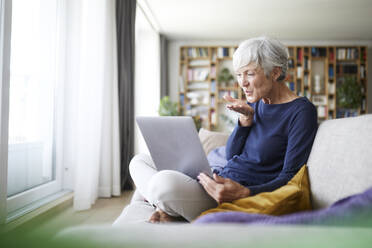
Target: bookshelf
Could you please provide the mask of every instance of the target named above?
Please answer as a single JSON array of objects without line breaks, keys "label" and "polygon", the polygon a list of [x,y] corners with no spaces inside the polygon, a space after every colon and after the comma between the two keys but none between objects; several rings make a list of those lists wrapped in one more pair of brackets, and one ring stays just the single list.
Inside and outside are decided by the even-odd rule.
[{"label": "bookshelf", "polygon": [[[368,64],[367,59],[367,47],[363,46],[288,46],[289,56],[288,75],[285,81],[289,88],[298,95],[307,97],[317,108],[319,122],[329,119],[339,118],[364,114],[368,112],[367,107]],[[181,46],[180,50],[179,71],[179,109],[185,115],[199,115],[202,120],[202,127],[211,130],[225,130],[220,124],[226,121],[225,102],[222,97],[225,93],[240,99],[244,99],[244,95],[235,79],[226,85],[218,81],[218,75],[223,68],[228,68],[233,76],[232,61],[232,55],[238,46]],[[350,113],[337,107],[337,89],[345,80],[346,75],[355,77],[357,82],[362,85],[362,101],[358,110]]]}]

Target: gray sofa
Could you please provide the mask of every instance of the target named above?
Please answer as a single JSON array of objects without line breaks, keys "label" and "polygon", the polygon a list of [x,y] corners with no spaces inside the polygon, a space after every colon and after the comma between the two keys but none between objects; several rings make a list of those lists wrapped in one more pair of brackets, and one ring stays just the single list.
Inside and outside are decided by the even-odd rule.
[{"label": "gray sofa", "polygon": [[[151,224],[146,222],[154,210],[152,206],[146,203],[139,194],[135,193],[131,202],[123,211],[112,227],[73,228],[66,231],[59,237],[83,239],[89,235],[91,244],[109,244],[113,247],[120,246],[140,247],[150,245],[154,247],[174,246],[193,247],[268,247],[275,246],[284,247],[301,245],[306,247],[323,246],[321,247],[338,246],[347,247],[357,245],[361,247],[369,247],[372,242],[372,228],[344,227],[288,225],[268,225],[214,224],[204,225],[182,224]],[[326,208],[336,201],[345,197],[362,192],[372,186],[372,114],[363,116],[325,121],[319,127],[307,165],[308,165],[312,196],[312,201],[314,209]],[[226,140],[227,135],[211,132],[204,131],[200,135],[205,149],[211,149],[211,141],[215,140],[216,147],[222,145]]]}]

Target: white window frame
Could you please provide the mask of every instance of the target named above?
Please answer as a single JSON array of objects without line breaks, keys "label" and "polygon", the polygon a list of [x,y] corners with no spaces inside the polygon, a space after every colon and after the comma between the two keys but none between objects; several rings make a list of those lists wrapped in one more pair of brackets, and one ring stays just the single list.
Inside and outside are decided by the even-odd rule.
[{"label": "white window frame", "polygon": [[11,0],[0,0],[0,224],[5,224],[7,213],[6,209],[7,199],[7,171],[8,149],[8,128],[9,106],[9,89],[10,67],[10,40],[11,18],[11,11],[12,7]]},{"label": "white window frame", "polygon": [[[2,58],[0,70],[2,82],[1,81],[0,90],[1,131],[0,140],[1,144],[0,153],[0,223],[6,223],[8,218],[15,214],[16,216],[18,210],[22,209],[22,212],[28,212],[24,210],[26,206],[36,201],[61,191],[63,187],[62,183],[63,179],[62,166],[62,159],[56,156],[56,151],[60,151],[57,154],[61,154],[61,138],[60,127],[55,127],[53,156],[55,165],[55,179],[52,181],[30,189],[10,197],[7,197],[7,180],[8,146],[8,133],[9,111],[10,56],[11,30],[11,15],[12,11],[11,0],[0,0],[1,12],[1,38],[4,40],[0,40],[0,54]],[[58,26],[61,36],[56,39],[62,43],[57,45],[60,48],[65,45],[63,37],[65,28],[64,25],[65,17],[64,13],[62,13]],[[54,125],[60,125],[59,122],[61,119],[62,113],[56,113]],[[59,1],[60,6],[64,11],[65,7],[65,1]],[[58,105],[62,104],[61,100],[56,98],[55,101]],[[59,84],[64,80],[60,80],[56,83]],[[60,84],[55,87],[61,87]]]}]

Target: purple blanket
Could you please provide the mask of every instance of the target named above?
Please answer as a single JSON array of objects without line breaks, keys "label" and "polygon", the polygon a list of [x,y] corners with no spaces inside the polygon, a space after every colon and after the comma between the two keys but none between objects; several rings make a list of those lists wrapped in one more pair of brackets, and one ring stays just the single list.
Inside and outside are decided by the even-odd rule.
[{"label": "purple blanket", "polygon": [[232,212],[212,213],[201,217],[194,222],[195,224],[214,223],[228,223],[261,224],[303,224],[324,225],[347,226],[372,227],[372,188],[370,188],[362,193],[351,196],[340,200],[330,206],[330,207],[314,211],[310,211],[300,212],[288,215],[278,216],[274,216],[255,214],[251,214],[240,212]]}]

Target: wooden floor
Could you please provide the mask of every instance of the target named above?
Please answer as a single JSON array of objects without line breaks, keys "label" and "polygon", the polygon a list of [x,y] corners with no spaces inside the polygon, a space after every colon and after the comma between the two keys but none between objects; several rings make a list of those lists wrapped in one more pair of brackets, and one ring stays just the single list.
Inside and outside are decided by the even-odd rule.
[{"label": "wooden floor", "polygon": [[34,221],[23,228],[29,231],[42,233],[45,235],[51,235],[55,234],[64,229],[70,227],[86,225],[111,225],[115,220],[121,213],[124,207],[129,203],[133,193],[133,191],[124,191],[120,197],[106,198],[102,198],[98,199],[91,209],[83,211],[78,211],[78,212],[73,209],[72,205],[56,213],[52,213],[42,219],[43,220]]}]

